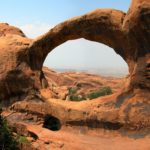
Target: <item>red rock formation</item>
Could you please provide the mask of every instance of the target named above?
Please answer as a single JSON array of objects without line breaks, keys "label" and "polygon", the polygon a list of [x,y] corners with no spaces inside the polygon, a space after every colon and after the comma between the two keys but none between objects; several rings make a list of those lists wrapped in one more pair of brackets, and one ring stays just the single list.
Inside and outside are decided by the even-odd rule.
[{"label": "red rock formation", "polygon": [[[59,24],[44,35],[35,40],[28,39],[20,30],[7,24],[0,24],[0,100],[6,103],[10,104],[10,100],[14,101],[18,100],[27,99],[22,102],[17,102],[10,108],[15,111],[24,112],[24,111],[44,118],[47,115],[51,115],[59,118],[63,125],[68,124],[73,126],[80,125],[90,125],[97,121],[101,125],[108,124],[112,126],[118,124],[126,128],[137,130],[142,129],[149,129],[150,125],[150,66],[150,7],[150,0],[132,0],[132,4],[127,14],[117,10],[109,9],[98,9],[82,16],[76,17]],[[115,52],[121,56],[127,63],[129,67],[130,77],[129,81],[126,84],[126,88],[119,93],[106,97],[101,98],[91,101],[87,101],[78,103],[68,102],[50,99],[45,99],[39,94],[39,90],[48,86],[47,82],[42,71],[43,63],[48,54],[56,47],[68,40],[82,38],[103,43],[113,48]]]},{"label": "red rock formation", "polygon": [[108,9],[99,9],[85,15],[71,19],[62,23],[58,25],[52,29],[46,34],[38,39],[31,45],[30,49],[30,53],[37,53],[38,56],[40,51],[41,53],[41,48],[45,47],[41,55],[36,58],[44,61],[48,53],[56,47],[61,44],[69,40],[81,38],[84,38],[92,41],[96,41],[107,45],[113,48],[127,63],[129,67],[131,82],[129,88],[133,89],[134,88],[143,88],[148,89],[150,88],[149,73],[148,71],[149,67],[149,49],[150,45],[149,36],[149,21],[150,9],[149,11],[150,3],[148,0],[142,1],[133,1],[133,2],[127,14],[120,11]]},{"label": "red rock formation", "polygon": [[8,25],[10,24],[5,23],[1,23],[0,26],[0,37],[3,36],[5,36],[9,34],[18,35],[24,37],[25,37],[24,33],[19,29],[15,27],[11,26]]},{"label": "red rock formation", "polygon": [[[49,52],[50,52],[56,47],[68,40],[82,38],[103,43],[113,48],[127,63],[129,67],[130,75],[130,84],[128,89],[145,89],[149,90],[150,86],[149,75],[149,49],[150,45],[149,36],[149,26],[150,4],[149,0],[145,0],[141,1],[140,0],[136,1],[133,1],[131,6],[127,14],[117,10],[107,9],[98,9],[92,12],[82,16],[73,18],[58,25],[52,29],[47,33],[43,36],[39,38],[34,41],[28,39],[18,28],[12,27],[7,24],[0,24],[1,59],[1,71],[0,78],[1,82],[0,89],[0,95],[1,99],[8,97],[8,95],[16,94],[28,91],[30,89],[39,89],[43,86],[45,87],[47,86],[42,70],[43,63]],[[16,77],[18,82],[13,83],[16,79]],[[42,85],[40,84],[45,83]]]}]

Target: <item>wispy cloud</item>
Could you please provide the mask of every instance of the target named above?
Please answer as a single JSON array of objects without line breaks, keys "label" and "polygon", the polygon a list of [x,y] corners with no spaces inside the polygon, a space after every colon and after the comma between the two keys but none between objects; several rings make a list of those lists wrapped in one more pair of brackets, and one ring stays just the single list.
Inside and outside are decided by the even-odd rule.
[{"label": "wispy cloud", "polygon": [[25,33],[27,37],[31,38],[35,38],[49,31],[53,26],[54,25],[50,25],[45,23],[36,23],[34,24],[27,24],[20,26],[20,29]]}]

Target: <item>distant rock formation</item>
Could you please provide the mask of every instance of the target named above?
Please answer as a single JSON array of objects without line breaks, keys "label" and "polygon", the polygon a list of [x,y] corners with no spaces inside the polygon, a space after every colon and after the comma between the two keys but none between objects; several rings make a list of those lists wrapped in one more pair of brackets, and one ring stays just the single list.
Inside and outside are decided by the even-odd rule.
[{"label": "distant rock formation", "polygon": [[[59,73],[52,70],[46,67],[42,67],[44,68],[42,69],[47,80],[49,84],[49,89],[55,94],[51,95],[49,94],[50,96],[54,98],[66,100],[67,96],[68,96],[72,93],[69,94],[69,89],[70,89],[74,90],[74,94],[80,96],[84,99],[84,98],[87,99],[88,94],[92,93],[97,92],[101,89],[109,86],[112,91],[112,93],[115,93],[119,91],[123,88],[125,83],[127,80],[127,78],[106,77],[97,75],[80,72],[81,73],[73,72],[69,72]],[[46,93],[46,89],[41,91],[45,91]],[[49,93],[48,91],[47,93]]]}]

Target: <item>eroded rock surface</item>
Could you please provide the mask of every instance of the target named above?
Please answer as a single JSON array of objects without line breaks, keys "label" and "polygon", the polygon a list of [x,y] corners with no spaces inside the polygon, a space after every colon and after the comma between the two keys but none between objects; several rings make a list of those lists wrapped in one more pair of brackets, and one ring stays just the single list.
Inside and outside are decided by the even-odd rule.
[{"label": "eroded rock surface", "polygon": [[[126,131],[131,130],[140,135],[140,131],[145,136],[140,136],[141,139],[144,138],[149,141],[150,115],[150,39],[150,0],[132,0],[132,3],[128,12],[126,13],[121,11],[110,9],[99,9],[81,16],[71,19],[59,24],[44,35],[34,40],[27,38],[20,29],[1,23],[0,26],[0,100],[8,110],[2,113],[11,112],[7,117],[9,122],[13,121],[24,123],[28,132],[32,128],[28,129],[29,123],[40,123],[40,130],[43,130],[42,125],[43,119],[48,115],[55,117],[59,119],[63,127],[67,125],[75,127],[78,126],[86,126],[90,128],[103,128],[107,130],[114,127],[117,130],[123,129]],[[40,91],[48,87],[48,83],[42,70],[44,60],[53,49],[68,40],[78,39],[79,38],[84,38],[92,41],[96,41],[107,45],[113,48],[115,52],[121,56],[128,63],[130,76],[123,89],[112,95],[105,97],[96,99],[92,101],[86,101],[78,103],[72,102],[66,102],[59,100],[45,98]],[[136,145],[138,150],[150,149],[147,141],[144,148]],[[34,116],[35,119],[29,119],[28,117],[24,117],[24,113],[28,115]],[[61,143],[56,143],[63,149],[65,141]],[[57,131],[54,135],[59,136],[61,132]],[[17,113],[21,113],[21,116],[17,118]],[[31,142],[36,147],[37,143]],[[78,148],[69,146],[73,149],[77,149]],[[89,149],[94,148],[89,145]],[[39,134],[37,130],[35,134]],[[111,148],[106,147],[106,150]],[[23,121],[21,119],[23,115]],[[39,139],[33,139],[36,141]],[[60,140],[65,140],[65,138]],[[113,148],[114,143],[112,145]]]},{"label": "eroded rock surface", "polygon": [[[85,15],[73,18],[62,23],[51,29],[49,32],[35,40],[28,39],[20,30],[7,24],[1,24],[0,29],[0,40],[1,48],[0,52],[1,56],[1,70],[0,79],[1,83],[0,88],[0,95],[1,99],[5,99],[6,97],[10,97],[19,93],[25,93],[31,89],[39,89],[44,88],[48,86],[45,79],[42,69],[43,63],[48,54],[56,47],[68,40],[82,38],[103,43],[113,48],[117,54],[119,54],[127,63],[129,67],[130,75],[130,81],[127,90],[132,90],[136,89],[149,90],[150,86],[149,73],[149,49],[150,45],[149,36],[149,21],[150,9],[149,11],[150,4],[149,0],[144,0],[142,1],[133,1],[133,2],[127,14],[123,12],[117,10],[109,9],[98,9]],[[16,78],[18,82],[12,83]]]}]

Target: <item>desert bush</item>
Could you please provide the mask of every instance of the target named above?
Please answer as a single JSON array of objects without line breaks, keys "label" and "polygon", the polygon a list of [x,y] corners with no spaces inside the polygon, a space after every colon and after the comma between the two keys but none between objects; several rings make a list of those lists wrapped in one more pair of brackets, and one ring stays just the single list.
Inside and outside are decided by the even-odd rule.
[{"label": "desert bush", "polygon": [[79,89],[75,88],[71,87],[73,88],[70,88],[68,94],[69,92],[69,99],[72,101],[84,101],[82,100],[91,99],[89,100],[93,99],[103,96],[112,94],[112,89],[109,87],[104,87],[97,91],[95,91],[89,94],[83,94],[85,95],[81,94],[79,94],[81,95],[77,94],[77,90]]},{"label": "desert bush", "polygon": [[18,143],[15,138],[14,138],[12,133],[8,126],[7,122],[0,114],[0,149],[3,150],[19,150],[18,145]]},{"label": "desert bush", "polygon": [[94,92],[91,93],[86,96],[90,99],[93,99],[103,96],[112,94],[112,89],[109,87],[104,87],[98,91]]},{"label": "desert bush", "polygon": [[29,142],[26,136],[21,135],[17,134],[15,138],[19,145],[20,144],[25,144],[29,143]]},{"label": "desert bush", "polygon": [[70,98],[71,101],[80,101],[85,100],[87,99],[83,96],[79,95],[71,95]]},{"label": "desert bush", "polygon": [[74,87],[70,87],[72,88],[69,88],[69,95],[72,95],[76,94],[77,90],[78,89]]},{"label": "desert bush", "polygon": [[17,133],[14,137],[13,133],[9,127],[6,119],[1,115],[2,110],[0,107],[0,150],[19,150],[20,148],[19,149],[20,144],[29,143],[26,137],[24,136],[18,135]]},{"label": "desert bush", "polygon": [[81,101],[87,99],[82,95],[77,94],[78,88],[79,87],[72,87],[70,88],[69,89],[68,95],[70,100],[73,101]]}]

